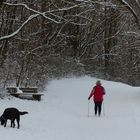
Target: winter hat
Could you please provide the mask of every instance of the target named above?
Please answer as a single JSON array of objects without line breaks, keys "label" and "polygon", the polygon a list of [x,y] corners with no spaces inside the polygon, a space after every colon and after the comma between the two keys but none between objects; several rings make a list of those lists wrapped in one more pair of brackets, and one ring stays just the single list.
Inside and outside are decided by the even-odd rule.
[{"label": "winter hat", "polygon": [[96,83],[96,85],[101,85],[101,81],[99,80],[97,80]]}]

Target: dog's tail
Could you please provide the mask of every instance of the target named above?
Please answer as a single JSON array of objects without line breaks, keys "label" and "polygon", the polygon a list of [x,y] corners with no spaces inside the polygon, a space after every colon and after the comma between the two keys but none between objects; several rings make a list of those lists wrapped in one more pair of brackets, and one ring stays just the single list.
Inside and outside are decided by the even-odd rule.
[{"label": "dog's tail", "polygon": [[27,114],[29,113],[25,111],[23,112],[19,112],[21,116],[22,115]]}]

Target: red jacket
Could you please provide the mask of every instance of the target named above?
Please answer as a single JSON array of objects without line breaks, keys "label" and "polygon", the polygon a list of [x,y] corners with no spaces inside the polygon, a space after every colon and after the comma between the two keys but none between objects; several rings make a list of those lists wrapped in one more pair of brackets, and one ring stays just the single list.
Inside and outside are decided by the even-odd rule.
[{"label": "red jacket", "polygon": [[104,88],[100,85],[96,85],[91,92],[89,98],[87,99],[90,99],[93,95],[93,100],[98,102],[99,100],[99,102],[103,101],[103,96],[105,93],[105,92]]}]

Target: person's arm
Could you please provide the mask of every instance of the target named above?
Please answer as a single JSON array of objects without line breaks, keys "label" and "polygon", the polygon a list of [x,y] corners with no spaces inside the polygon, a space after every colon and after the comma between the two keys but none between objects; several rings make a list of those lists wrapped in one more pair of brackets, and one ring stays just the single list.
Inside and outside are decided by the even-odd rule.
[{"label": "person's arm", "polygon": [[106,93],[106,92],[103,86],[103,95],[107,94]]},{"label": "person's arm", "polygon": [[94,94],[95,88],[93,88],[88,98],[89,101],[90,99]]}]

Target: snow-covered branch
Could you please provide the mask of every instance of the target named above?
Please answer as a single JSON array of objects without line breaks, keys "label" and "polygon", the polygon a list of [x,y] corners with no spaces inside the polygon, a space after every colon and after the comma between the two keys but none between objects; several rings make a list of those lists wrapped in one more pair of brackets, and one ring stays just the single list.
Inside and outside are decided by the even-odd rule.
[{"label": "snow-covered branch", "polygon": [[61,23],[53,19],[48,17],[48,16],[45,15],[45,12],[40,12],[31,8],[30,8],[25,4],[15,4],[7,3],[3,3],[9,6],[23,6],[24,7],[30,11],[31,11],[44,17],[45,18],[51,20],[49,21],[54,21],[52,22],[59,24],[57,23]]},{"label": "snow-covered branch", "polygon": [[140,37],[140,33],[132,31],[127,31],[126,34],[130,34],[136,36],[136,37]]},{"label": "snow-covered branch", "polygon": [[136,2],[139,8],[140,8],[140,2],[137,0],[136,1]]},{"label": "snow-covered branch", "polygon": [[[124,0],[119,0],[122,4],[126,6],[126,7],[133,15],[139,28],[140,28],[140,22],[137,14],[133,8],[131,7],[129,3]],[[137,2],[139,3],[138,0]]]},{"label": "snow-covered branch", "polygon": [[46,13],[54,12],[65,11],[66,11],[79,7],[86,5],[82,3],[83,4],[76,4],[72,6],[58,9],[54,10],[47,11]]},{"label": "snow-covered branch", "polygon": [[[72,6],[59,9],[46,11],[47,12],[40,12],[29,7],[25,4],[19,3],[20,4],[16,4],[4,2],[5,5],[12,6],[22,6],[26,8],[26,9],[35,13],[36,14],[31,15],[18,29],[14,32],[12,34],[1,37],[0,36],[0,41],[11,38],[18,34],[21,29],[30,21],[34,18],[40,15],[40,16],[44,17],[44,18],[49,20],[57,24],[62,23],[60,22],[55,20],[45,15],[48,14],[52,15],[53,12],[63,11],[70,10],[77,7],[81,6],[84,4],[79,4]],[[57,16],[58,19],[62,19],[63,18],[56,15],[54,16]]]},{"label": "snow-covered branch", "polygon": [[14,32],[12,34],[1,37],[0,36],[0,41],[7,39],[9,39],[13,37],[18,34],[23,27],[30,21],[40,15],[38,14],[33,14],[35,15],[31,15],[19,28]]},{"label": "snow-covered branch", "polygon": [[78,2],[82,2],[87,4],[91,3],[94,4],[98,4],[104,6],[112,7],[116,7],[117,5],[110,2],[100,1],[96,0],[98,1],[88,0],[75,0]]},{"label": "snow-covered branch", "polygon": [[[45,15],[51,13],[52,14],[54,12],[66,11],[79,7],[85,5],[83,3],[81,4],[76,4],[72,6],[63,8],[59,8],[54,10],[49,10],[45,12],[40,12],[29,7],[25,4],[19,3],[20,4],[6,3],[6,2],[3,4],[10,6],[23,6],[24,7],[30,11],[31,11],[44,17],[45,18],[51,20],[49,21],[54,21],[52,22],[59,24],[57,23],[62,23],[60,22],[55,20]],[[61,19],[61,18],[62,17],[58,18]]]}]

